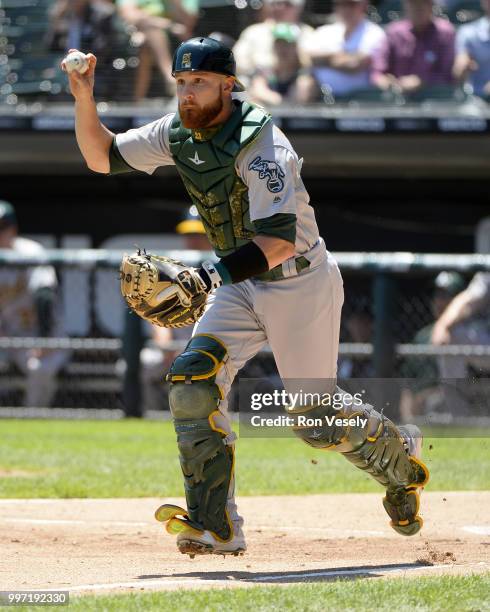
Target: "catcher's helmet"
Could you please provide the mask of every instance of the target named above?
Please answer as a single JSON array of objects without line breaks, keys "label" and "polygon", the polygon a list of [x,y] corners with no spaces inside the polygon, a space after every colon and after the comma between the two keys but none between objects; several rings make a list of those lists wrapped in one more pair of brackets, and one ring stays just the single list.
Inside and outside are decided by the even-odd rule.
[{"label": "catcher's helmet", "polygon": [[172,74],[175,77],[177,73],[188,71],[204,71],[217,73],[235,77],[235,86],[233,91],[237,92],[244,91],[244,87],[236,77],[236,63],[231,49],[220,42],[212,38],[200,37],[196,37],[183,42],[177,49],[173,57]]}]

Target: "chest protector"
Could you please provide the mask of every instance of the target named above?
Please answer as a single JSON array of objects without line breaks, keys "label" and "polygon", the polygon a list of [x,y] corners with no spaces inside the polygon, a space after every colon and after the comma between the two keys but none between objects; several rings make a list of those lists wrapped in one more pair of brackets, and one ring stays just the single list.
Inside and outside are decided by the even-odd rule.
[{"label": "chest protector", "polygon": [[265,125],[271,121],[271,117],[258,107],[247,103],[239,103],[235,111],[218,131],[183,128],[178,112],[172,122],[169,135],[169,145],[175,164],[192,201],[198,209],[208,237],[217,255],[223,257],[252,240],[256,233],[253,222],[250,220],[248,188],[236,173],[235,163],[238,153],[256,138]]}]

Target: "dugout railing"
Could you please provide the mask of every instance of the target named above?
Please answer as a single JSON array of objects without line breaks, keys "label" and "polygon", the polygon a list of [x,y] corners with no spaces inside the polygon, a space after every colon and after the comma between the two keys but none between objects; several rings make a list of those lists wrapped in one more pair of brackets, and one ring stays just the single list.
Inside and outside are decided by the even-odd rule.
[{"label": "dugout railing", "polygon": [[[27,270],[37,266],[54,265],[59,281],[59,299],[63,307],[63,336],[50,338],[8,336],[0,329],[0,406],[16,405],[22,386],[23,375],[9,364],[8,353],[16,350],[35,349],[61,349],[70,351],[71,357],[58,375],[57,405],[83,406],[98,408],[120,408],[129,416],[143,415],[140,352],[149,340],[140,319],[129,312],[119,294],[118,269],[123,252],[92,249],[80,250],[45,250],[41,257],[24,256],[9,250],[0,250],[0,268]],[[487,377],[490,370],[490,346],[483,344],[437,346],[413,343],[412,338],[419,329],[431,322],[430,303],[433,279],[441,271],[458,271],[468,282],[477,271],[490,271],[490,255],[470,254],[455,255],[400,253],[335,253],[344,278],[346,299],[344,306],[339,359],[356,364],[370,364],[360,376],[384,379],[402,376],[404,360],[450,355],[462,358],[477,356],[489,361],[489,371],[484,366],[478,376]],[[352,341],[346,324],[351,316],[361,312],[372,321],[369,341]],[[197,265],[204,255],[194,251],[162,251],[191,265]],[[185,343],[177,341],[168,344],[165,350],[178,351]],[[259,357],[272,360],[266,349]],[[85,327],[79,323],[81,318],[85,321]],[[75,395],[81,401],[73,403]],[[119,327],[113,324],[117,318]]]}]

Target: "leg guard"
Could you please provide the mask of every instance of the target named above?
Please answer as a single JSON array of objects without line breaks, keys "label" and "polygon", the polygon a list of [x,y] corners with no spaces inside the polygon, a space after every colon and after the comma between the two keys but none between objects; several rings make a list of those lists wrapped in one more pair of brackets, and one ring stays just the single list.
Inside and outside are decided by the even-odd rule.
[{"label": "leg guard", "polygon": [[181,466],[184,477],[189,526],[196,529],[210,530],[223,540],[229,539],[232,535],[231,523],[226,512],[226,502],[233,471],[233,448],[225,443],[227,433],[219,425],[218,401],[222,399],[220,390],[215,382],[216,374],[227,359],[227,351],[218,339],[207,335],[196,335],[190,340],[183,353],[176,358],[166,378],[171,382],[169,397],[170,408],[173,415]]},{"label": "leg guard", "polygon": [[[410,456],[407,441],[393,423],[368,405],[359,407],[345,406],[341,412],[325,406],[304,407],[288,412],[295,415],[298,423],[300,414],[314,419],[315,426],[293,426],[295,433],[308,444],[316,448],[341,452],[354,465],[366,472],[388,490],[383,504],[392,521],[393,528],[403,535],[412,535],[418,532],[422,525],[422,519],[417,515],[419,506],[417,488],[426,485],[429,476],[427,468],[418,458]],[[352,425],[336,424],[335,419],[354,419]]]}]

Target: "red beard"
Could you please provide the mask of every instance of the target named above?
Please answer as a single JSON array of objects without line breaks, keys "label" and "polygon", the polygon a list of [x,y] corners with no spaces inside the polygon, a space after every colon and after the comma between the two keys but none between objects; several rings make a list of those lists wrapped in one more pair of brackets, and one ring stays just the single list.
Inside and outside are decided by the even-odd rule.
[{"label": "red beard", "polygon": [[223,101],[221,96],[213,103],[203,107],[195,105],[195,107],[182,109],[179,102],[179,113],[183,126],[188,129],[205,128],[219,115],[223,108]]}]

